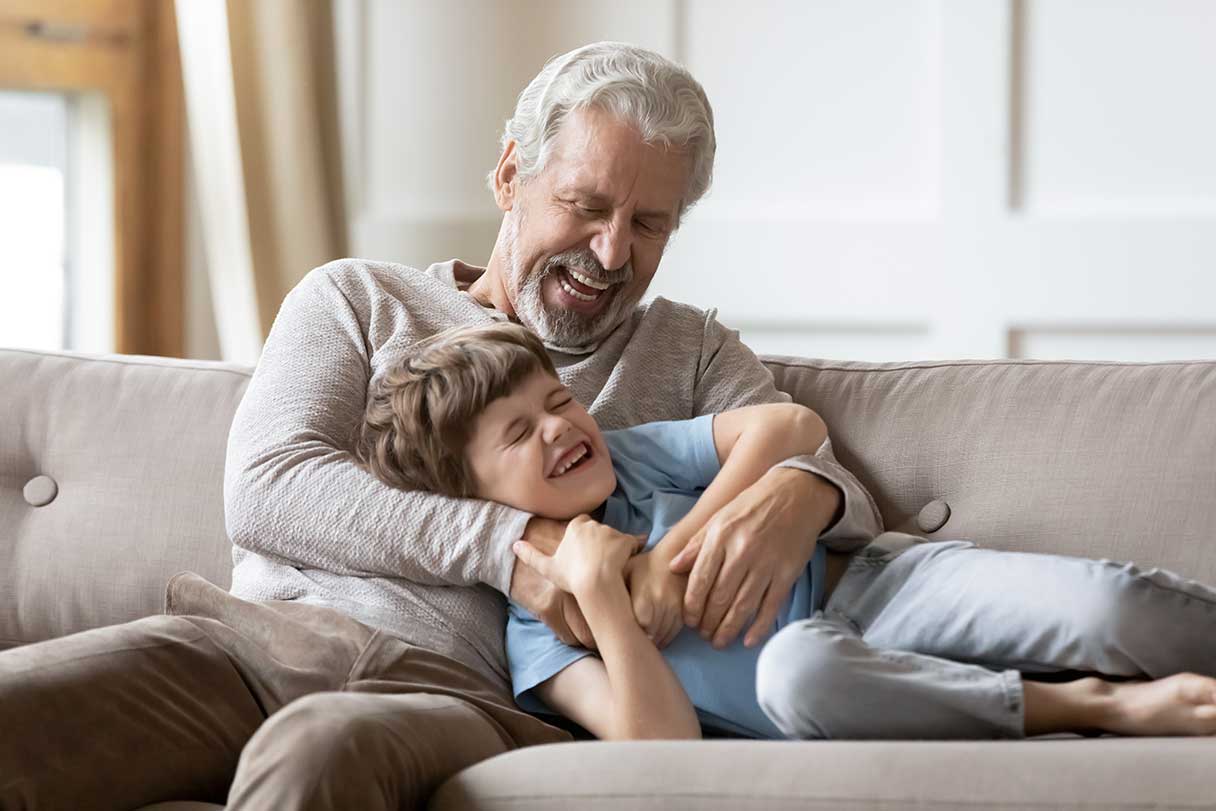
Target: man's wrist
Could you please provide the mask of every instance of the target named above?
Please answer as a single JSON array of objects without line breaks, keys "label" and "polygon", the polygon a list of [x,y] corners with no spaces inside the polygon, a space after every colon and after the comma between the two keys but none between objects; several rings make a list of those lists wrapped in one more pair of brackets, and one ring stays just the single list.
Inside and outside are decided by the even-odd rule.
[{"label": "man's wrist", "polygon": [[814,511],[811,517],[811,522],[816,528],[816,537],[829,527],[834,526],[843,515],[844,505],[844,496],[840,489],[833,483],[819,474],[795,466],[780,466],[770,470],[768,475],[775,476],[782,486],[796,487],[804,490],[798,499],[805,509]]},{"label": "man's wrist", "polygon": [[550,519],[534,515],[528,522],[523,531],[522,540],[526,541],[547,555],[552,556],[558,548],[565,533],[567,522]]}]

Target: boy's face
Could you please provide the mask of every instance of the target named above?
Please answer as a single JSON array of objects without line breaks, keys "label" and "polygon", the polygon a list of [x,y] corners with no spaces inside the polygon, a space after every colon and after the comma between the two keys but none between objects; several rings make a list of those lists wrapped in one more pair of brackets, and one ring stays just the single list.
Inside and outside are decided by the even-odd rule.
[{"label": "boy's face", "polygon": [[511,394],[493,401],[476,420],[466,451],[476,484],[478,497],[502,503],[547,518],[563,520],[591,511],[603,503],[617,486],[608,451],[595,421],[559,380],[540,370],[522,381]]}]

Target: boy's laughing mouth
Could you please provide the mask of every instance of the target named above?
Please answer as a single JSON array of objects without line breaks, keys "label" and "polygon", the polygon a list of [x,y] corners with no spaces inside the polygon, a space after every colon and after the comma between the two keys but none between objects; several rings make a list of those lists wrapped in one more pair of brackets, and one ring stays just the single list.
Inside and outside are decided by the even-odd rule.
[{"label": "boy's laughing mouth", "polygon": [[545,478],[558,478],[571,470],[575,470],[581,467],[594,455],[590,442],[582,440],[560,455]]}]

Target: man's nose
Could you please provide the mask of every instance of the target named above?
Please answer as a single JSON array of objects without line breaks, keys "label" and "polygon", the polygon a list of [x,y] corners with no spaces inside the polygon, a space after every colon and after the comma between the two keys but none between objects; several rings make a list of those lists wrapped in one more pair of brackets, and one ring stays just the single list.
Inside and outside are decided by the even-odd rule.
[{"label": "man's nose", "polygon": [[628,261],[631,251],[632,231],[628,226],[613,222],[605,222],[591,240],[590,247],[605,270],[616,270],[620,268]]}]

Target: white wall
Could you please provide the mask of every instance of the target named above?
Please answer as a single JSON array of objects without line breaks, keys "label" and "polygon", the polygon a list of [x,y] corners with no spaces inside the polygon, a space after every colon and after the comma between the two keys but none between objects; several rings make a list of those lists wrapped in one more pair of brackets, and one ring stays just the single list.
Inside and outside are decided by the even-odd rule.
[{"label": "white wall", "polygon": [[353,254],[420,265],[454,256],[484,264],[499,221],[482,179],[497,157],[500,131],[518,93],[549,57],[594,39],[623,39],[653,48],[690,66],[714,104],[719,142],[715,187],[674,240],[651,292],[718,310],[759,351],[871,360],[1018,357],[1142,360],[1216,357],[1216,104],[1216,4],[1201,0],[887,0],[730,2],[714,0],[598,3],[587,0],[412,0],[335,0]]}]

